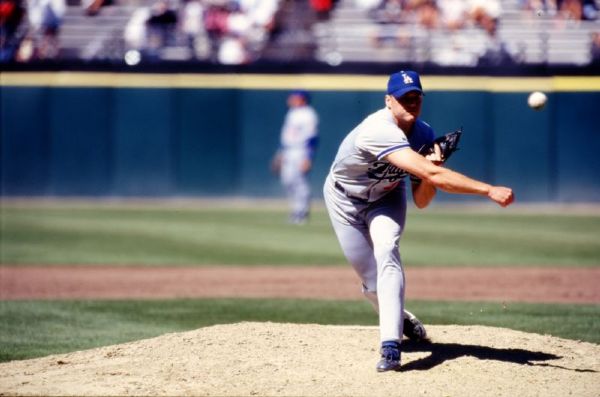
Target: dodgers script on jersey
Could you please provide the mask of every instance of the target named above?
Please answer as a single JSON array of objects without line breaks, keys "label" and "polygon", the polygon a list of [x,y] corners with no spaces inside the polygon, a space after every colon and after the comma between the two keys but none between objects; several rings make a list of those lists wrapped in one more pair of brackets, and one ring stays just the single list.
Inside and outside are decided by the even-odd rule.
[{"label": "dodgers script on jersey", "polygon": [[403,180],[407,173],[385,160],[386,156],[392,152],[410,147],[416,151],[424,144],[434,140],[434,131],[428,124],[419,119],[414,125],[409,137],[397,126],[391,112],[386,109],[382,109],[367,117],[364,121],[348,134],[342,143],[332,166],[330,175],[338,188],[344,191],[347,197],[369,202],[375,202],[396,188]]}]

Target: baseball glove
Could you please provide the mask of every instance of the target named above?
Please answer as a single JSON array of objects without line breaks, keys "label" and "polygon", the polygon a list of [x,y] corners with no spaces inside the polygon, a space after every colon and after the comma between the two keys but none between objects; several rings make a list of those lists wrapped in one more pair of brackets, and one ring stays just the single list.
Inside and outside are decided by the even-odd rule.
[{"label": "baseball glove", "polygon": [[458,150],[458,145],[462,132],[462,128],[459,129],[441,136],[437,138],[432,142],[428,144],[423,145],[418,151],[421,155],[426,156],[434,152],[434,145],[437,144],[439,145],[441,153],[442,162],[446,162],[454,152]]},{"label": "baseball glove", "polygon": [[[439,145],[440,150],[441,154],[442,163],[446,162],[453,153],[458,150],[458,145],[462,132],[462,127],[459,129],[441,136],[437,138],[432,142],[428,144],[423,145],[418,151],[418,153],[424,156],[434,153],[435,149],[434,148],[436,144]],[[414,175],[410,175],[410,179],[413,183],[418,184],[421,182],[421,179]]]}]

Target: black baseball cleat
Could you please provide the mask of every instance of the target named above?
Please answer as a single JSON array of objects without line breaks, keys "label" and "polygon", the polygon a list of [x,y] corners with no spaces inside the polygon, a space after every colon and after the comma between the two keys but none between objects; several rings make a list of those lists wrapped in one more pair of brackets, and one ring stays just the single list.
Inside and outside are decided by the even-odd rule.
[{"label": "black baseball cleat", "polygon": [[399,371],[401,366],[400,359],[401,355],[400,350],[400,344],[395,341],[388,341],[382,343],[381,352],[381,359],[378,363],[376,368],[378,372],[395,371]]},{"label": "black baseball cleat", "polygon": [[403,334],[408,337],[408,338],[417,342],[426,341],[428,340],[427,335],[425,328],[423,324],[415,315],[405,309],[404,311]]}]

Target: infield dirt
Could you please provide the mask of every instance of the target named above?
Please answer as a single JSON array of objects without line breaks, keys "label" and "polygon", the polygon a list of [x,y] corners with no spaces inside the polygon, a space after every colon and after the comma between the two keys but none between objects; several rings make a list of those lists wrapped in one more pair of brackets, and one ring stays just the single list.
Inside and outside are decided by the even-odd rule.
[{"label": "infield dirt", "polygon": [[[240,323],[215,326],[128,343],[66,354],[0,364],[0,395],[111,396],[370,396],[600,396],[600,345],[504,329],[478,326],[427,326],[433,343],[419,345],[406,341],[403,345],[403,368],[401,372],[380,374],[375,371],[378,354],[378,333],[376,327],[354,326],[328,326],[308,324]],[[0,299],[55,299],[159,297],[194,297],[200,292],[209,296],[309,297],[343,299],[361,299],[355,275],[347,268],[274,269],[270,268],[228,269],[69,267],[21,267],[1,266],[0,271]],[[408,293],[413,299],[507,300],[584,303],[598,303],[600,272],[596,269],[431,268],[407,272],[411,283]],[[336,290],[324,288],[335,281]]]},{"label": "infield dirt", "polygon": [[[346,299],[363,299],[360,281],[350,266],[324,267],[278,267],[274,266],[248,267],[224,266],[202,267],[84,266],[0,266],[0,300],[36,299],[120,299],[143,298],[189,298],[212,297]],[[548,267],[494,267],[490,268],[472,267],[425,267],[406,269],[407,286],[406,299],[440,300],[545,302],[550,303],[600,303],[600,267],[580,268]]]},{"label": "infield dirt", "polygon": [[66,354],[0,364],[0,395],[167,396],[412,396],[597,396],[600,389],[600,346],[593,344],[510,330],[477,326],[429,326],[432,343],[417,344],[407,341],[403,343],[403,367],[401,372],[379,373],[375,371],[378,335],[376,327],[354,326],[334,326],[267,323],[238,323],[208,327],[188,332],[168,334],[155,338]]}]

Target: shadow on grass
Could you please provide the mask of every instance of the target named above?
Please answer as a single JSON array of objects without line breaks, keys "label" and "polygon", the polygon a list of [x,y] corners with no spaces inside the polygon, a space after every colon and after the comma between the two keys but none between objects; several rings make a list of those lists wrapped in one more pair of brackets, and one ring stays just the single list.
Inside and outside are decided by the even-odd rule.
[{"label": "shadow on grass", "polygon": [[467,345],[451,343],[416,342],[409,340],[405,340],[402,344],[402,350],[406,352],[430,352],[431,354],[427,357],[410,362],[402,366],[402,371],[428,370],[449,360],[453,360],[461,357],[470,356],[482,360],[492,360],[524,365],[550,367],[579,372],[590,372],[594,373],[598,371],[587,369],[573,369],[547,363],[539,363],[539,361],[546,361],[559,359],[563,357],[548,353],[532,351],[521,349],[504,349],[473,345]]}]

